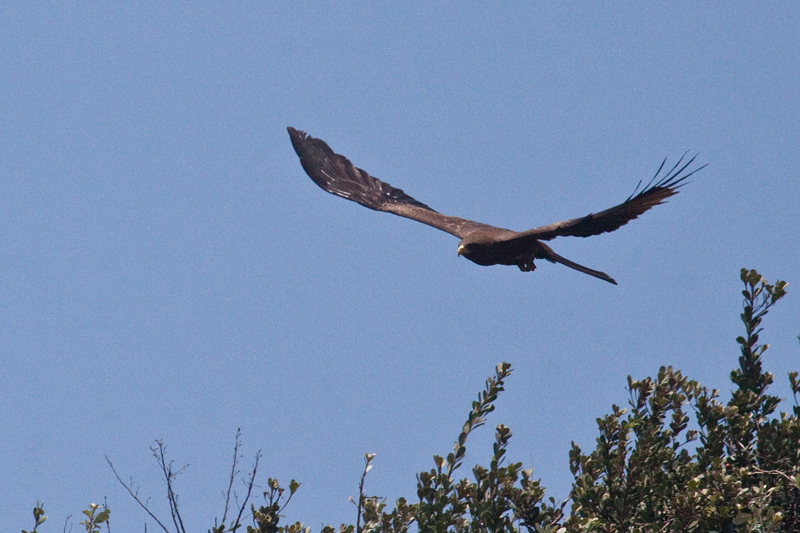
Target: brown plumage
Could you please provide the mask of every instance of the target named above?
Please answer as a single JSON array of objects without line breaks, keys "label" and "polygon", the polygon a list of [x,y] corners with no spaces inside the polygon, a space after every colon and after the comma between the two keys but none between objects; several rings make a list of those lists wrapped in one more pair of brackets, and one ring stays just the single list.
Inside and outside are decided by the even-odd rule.
[{"label": "brown plumage", "polygon": [[640,192],[641,181],[632,195],[621,204],[597,213],[520,232],[513,231],[439,213],[396,188],[371,176],[367,172],[356,167],[344,156],[334,153],[324,141],[309,136],[304,132],[288,127],[288,131],[294,148],[306,173],[325,191],[358,203],[371,209],[388,212],[424,223],[460,238],[457,253],[480,265],[516,265],[523,271],[535,270],[534,259],[543,259],[563,265],[617,285],[616,281],[606,274],[575,263],[560,256],[543,242],[562,236],[586,237],[616,230],[676,193],[688,177],[707,165],[686,172],[697,156],[683,163],[685,155],[659,180],[666,158],[652,179]]}]

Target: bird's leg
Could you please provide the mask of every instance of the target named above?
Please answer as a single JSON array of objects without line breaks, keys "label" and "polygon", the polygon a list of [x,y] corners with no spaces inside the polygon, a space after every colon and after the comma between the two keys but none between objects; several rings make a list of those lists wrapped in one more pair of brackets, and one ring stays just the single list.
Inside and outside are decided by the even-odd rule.
[{"label": "bird's leg", "polygon": [[529,258],[531,259],[520,261],[518,264],[519,269],[524,272],[529,272],[535,270],[536,266],[534,263],[533,258]]}]

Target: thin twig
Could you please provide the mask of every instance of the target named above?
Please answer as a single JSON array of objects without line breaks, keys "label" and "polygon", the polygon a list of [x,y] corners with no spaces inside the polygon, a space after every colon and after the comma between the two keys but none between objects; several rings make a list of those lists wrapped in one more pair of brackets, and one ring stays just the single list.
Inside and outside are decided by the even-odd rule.
[{"label": "thin twig", "polygon": [[783,472],[776,470],[763,470],[752,466],[752,474],[760,474],[777,475],[784,478],[790,482],[790,483],[794,484],[796,483],[795,479]]},{"label": "thin twig", "polygon": [[172,472],[172,461],[168,465],[165,459],[163,441],[157,440],[158,450],[150,448],[156,458],[163,472],[167,485],[168,499],[171,513],[176,530],[183,533],[186,533],[178,508],[177,496],[175,494],[172,487],[172,479],[182,472],[188,465],[186,465],[176,472]]},{"label": "thin twig", "polygon": [[233,458],[231,471],[229,481],[229,485],[227,491],[223,516],[221,521],[224,525],[229,507],[230,496],[235,477],[237,473],[236,469],[238,458],[238,452],[240,441],[241,429],[237,427],[237,432],[235,440],[234,454]]},{"label": "thin twig", "polygon": [[233,525],[231,531],[235,531],[240,525],[240,521],[245,509],[253,488],[259,462],[261,455],[261,449],[256,454],[253,469],[248,482],[247,483],[247,493],[245,498],[239,510],[236,520]]},{"label": "thin twig", "polygon": [[365,468],[360,479],[359,490],[359,494],[357,508],[357,514],[356,533],[361,533],[361,527],[360,523],[363,511],[365,498],[364,493],[364,488],[365,478],[371,467],[371,461],[375,458],[375,453],[369,453],[365,455]]},{"label": "thin twig", "polygon": [[105,456],[106,460],[115,476],[121,484],[129,493],[134,499],[159,525],[166,533],[170,532],[153,513],[148,509],[147,505],[145,505],[125,482],[123,482],[118,474],[108,456]]},{"label": "thin twig", "polygon": [[[111,533],[110,526],[110,520],[108,517],[105,522],[107,530],[107,533]],[[103,505],[104,509],[108,509],[107,499],[108,498],[104,497],[104,503]]]},{"label": "thin twig", "polygon": [[69,523],[70,527],[69,532],[71,533],[72,529],[72,525],[69,521],[72,516],[71,514],[66,517],[64,526],[62,531],[64,532],[62,533],[67,533],[67,524]]}]

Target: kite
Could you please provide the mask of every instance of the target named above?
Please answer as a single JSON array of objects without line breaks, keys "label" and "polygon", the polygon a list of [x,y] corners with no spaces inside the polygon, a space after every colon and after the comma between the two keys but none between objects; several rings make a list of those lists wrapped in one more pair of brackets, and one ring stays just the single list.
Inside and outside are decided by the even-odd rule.
[{"label": "kite", "polygon": [[614,231],[678,192],[688,178],[706,166],[689,170],[697,155],[684,162],[686,154],[660,179],[666,163],[666,158],[650,182],[640,190],[641,180],[630,197],[620,204],[600,212],[519,232],[442,214],[409,196],[401,190],[371,176],[365,171],[356,167],[345,157],[336,153],[322,140],[308,136],[305,132],[289,127],[288,132],[303,169],[316,184],[327,192],[358,203],[373,210],[382,211],[415,220],[451,234],[461,239],[456,253],[479,265],[517,265],[521,271],[533,271],[536,267],[533,260],[541,259],[560,264],[616,285],[616,281],[606,274],[575,263],[557,254],[543,242],[564,236],[588,237]]}]

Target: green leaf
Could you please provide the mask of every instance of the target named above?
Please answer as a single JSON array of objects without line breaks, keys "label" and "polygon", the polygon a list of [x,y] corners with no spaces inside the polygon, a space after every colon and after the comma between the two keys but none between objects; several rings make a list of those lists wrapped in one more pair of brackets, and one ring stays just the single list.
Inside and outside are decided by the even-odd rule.
[{"label": "green leaf", "polygon": [[96,516],[95,521],[95,523],[99,524],[104,522],[109,519],[110,509],[106,508]]}]

